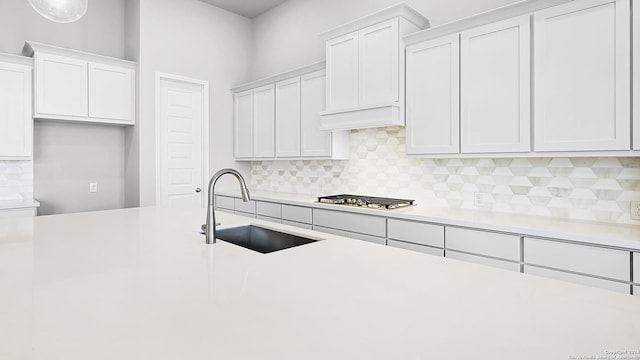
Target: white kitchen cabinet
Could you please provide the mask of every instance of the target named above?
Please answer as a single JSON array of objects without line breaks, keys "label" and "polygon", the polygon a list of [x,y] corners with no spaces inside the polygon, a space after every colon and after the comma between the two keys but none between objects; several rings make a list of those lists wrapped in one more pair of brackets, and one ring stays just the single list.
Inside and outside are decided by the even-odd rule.
[{"label": "white kitchen cabinet", "polygon": [[277,203],[260,201],[256,201],[256,214],[262,216],[281,219],[282,217],[282,205]]},{"label": "white kitchen cabinet", "polygon": [[381,245],[385,245],[387,240],[383,237],[375,236],[354,232],[347,231],[340,229],[333,228],[316,225],[313,225],[313,230],[330,234],[336,235],[369,242],[374,243]]},{"label": "white kitchen cabinet", "polygon": [[516,272],[520,272],[520,264],[516,262],[505,261],[481,256],[463,253],[451,250],[446,250],[445,257],[449,258],[473,263],[497,268],[511,271]]},{"label": "white kitchen cabinet", "polygon": [[534,13],[534,151],[585,151],[630,150],[630,5],[629,0],[582,0],[567,3]]},{"label": "white kitchen cabinet", "polygon": [[420,245],[413,243],[395,240],[389,239],[387,241],[387,245],[391,247],[401,248],[402,249],[425,253],[431,255],[442,257],[446,254],[444,253],[444,249],[428,246]]},{"label": "white kitchen cabinet", "polygon": [[640,252],[634,252],[633,255],[633,282],[637,284],[640,284]]},{"label": "white kitchen cabinet", "polygon": [[275,88],[273,84],[253,89],[253,158],[273,158],[275,154],[275,146],[274,142],[275,136]]},{"label": "white kitchen cabinet", "polygon": [[380,237],[386,237],[386,219],[382,217],[346,212],[319,209],[313,209],[313,225],[341,230]]},{"label": "white kitchen cabinet", "polygon": [[516,235],[498,233],[468,229],[452,227],[447,226],[445,230],[445,247],[447,251],[451,250],[515,261],[521,261],[520,251],[521,249],[520,242],[520,236]]},{"label": "white kitchen cabinet", "polygon": [[591,246],[524,237],[524,260],[525,264],[540,266],[579,273],[630,282],[630,253],[626,251]]},{"label": "white kitchen cabinet", "polygon": [[[634,111],[633,112],[633,150],[640,150],[640,75],[640,71],[634,70],[633,73],[633,99],[632,99]],[[633,27],[632,31],[633,45],[632,43],[633,53],[633,69],[640,69],[640,6],[632,6]]]},{"label": "white kitchen cabinet", "polygon": [[461,153],[530,152],[530,17],[526,15],[463,31],[460,36],[460,49],[461,53],[460,68],[461,85],[460,94],[461,113],[460,117],[461,141]]},{"label": "white kitchen cabinet", "polygon": [[217,209],[221,209],[234,210],[235,204],[235,198],[227,196],[217,195],[215,195],[215,208]]},{"label": "white kitchen cabinet", "polygon": [[592,277],[554,270],[527,265],[524,265],[524,273],[563,281],[609,290],[629,294],[630,290],[630,286],[628,283],[618,282]]},{"label": "white kitchen cabinet", "polygon": [[301,97],[300,80],[299,76],[291,79],[280,81],[275,84],[275,90],[276,94],[275,103],[275,157],[299,157],[301,154],[301,105],[300,101]]},{"label": "white kitchen cabinet", "polygon": [[340,159],[346,159],[349,155],[349,131],[339,131],[333,132],[320,130],[321,121],[319,113],[325,110],[326,87],[326,70],[320,70],[308,74],[302,75],[300,79],[301,94],[300,103],[300,131],[301,157],[318,157]]},{"label": "white kitchen cabinet", "polygon": [[36,117],[54,116],[58,115],[67,116],[88,117],[88,64],[85,60],[45,53],[36,53],[35,58],[35,92],[36,96],[35,109]]},{"label": "white kitchen cabinet", "polygon": [[234,154],[236,159],[248,159],[253,157],[253,90],[248,90],[234,94]]},{"label": "white kitchen cabinet", "polygon": [[88,88],[89,108],[88,106],[89,117],[119,120],[133,121],[133,108],[134,88],[133,69],[104,64],[94,63],[88,63]]},{"label": "white kitchen cabinet", "polygon": [[635,286],[634,284],[633,289],[633,295],[636,296],[640,296],[640,286]]},{"label": "white kitchen cabinet", "polygon": [[283,220],[306,224],[312,224],[312,209],[308,207],[289,205],[283,204],[281,209],[282,213],[282,218]]},{"label": "white kitchen cabinet", "polygon": [[32,60],[17,56],[0,54],[0,160],[10,160],[29,159],[33,153],[33,131],[32,106]]},{"label": "white kitchen cabinet", "polygon": [[237,211],[243,212],[245,213],[256,214],[256,201],[252,200],[250,200],[246,202],[244,201],[240,198],[234,198],[234,210]]},{"label": "white kitchen cabinet", "polygon": [[282,219],[282,224],[285,225],[301,228],[309,230],[312,230],[313,227],[312,224],[303,223],[292,221]]},{"label": "white kitchen cabinet", "polygon": [[394,219],[388,219],[387,224],[387,237],[390,239],[422,245],[440,248],[444,248],[445,238],[445,226],[439,225]]},{"label": "white kitchen cabinet", "polygon": [[35,95],[34,118],[43,119],[89,122],[122,125],[135,125],[135,63],[123,60],[31,42],[27,42],[23,50],[23,54],[34,57],[34,73]]},{"label": "white kitchen cabinet", "polygon": [[406,4],[399,4],[330,30],[322,34],[326,42],[327,76],[327,109],[322,113],[321,130],[341,130],[398,125],[404,125],[404,52],[400,45],[400,36],[416,31],[428,26],[428,20]]},{"label": "white kitchen cabinet", "polygon": [[256,219],[266,221],[277,223],[282,223],[282,222],[281,218],[278,218],[261,215],[256,214]]},{"label": "white kitchen cabinet", "polygon": [[459,150],[459,36],[457,33],[406,47],[406,148],[407,154],[457,154]]},{"label": "white kitchen cabinet", "polygon": [[341,109],[352,108],[358,106],[358,56],[359,46],[358,41],[359,37],[357,31],[331,40],[326,43],[327,70],[326,109]]}]

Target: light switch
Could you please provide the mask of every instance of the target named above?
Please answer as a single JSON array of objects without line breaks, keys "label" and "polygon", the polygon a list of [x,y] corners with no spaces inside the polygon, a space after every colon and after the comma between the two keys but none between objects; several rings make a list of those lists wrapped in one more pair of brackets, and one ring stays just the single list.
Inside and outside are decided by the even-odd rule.
[{"label": "light switch", "polygon": [[98,184],[96,183],[90,183],[89,186],[89,192],[93,193],[97,193],[98,191]]}]

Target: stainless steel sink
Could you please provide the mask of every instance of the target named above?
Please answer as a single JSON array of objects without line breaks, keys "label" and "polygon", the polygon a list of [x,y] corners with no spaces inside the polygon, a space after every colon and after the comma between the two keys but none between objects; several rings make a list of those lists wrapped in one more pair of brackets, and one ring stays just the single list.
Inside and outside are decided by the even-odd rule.
[{"label": "stainless steel sink", "polygon": [[241,226],[223,229],[218,229],[216,235],[217,239],[250,249],[262,253],[268,253],[315,242],[317,240],[277,231],[253,225],[245,225]]}]

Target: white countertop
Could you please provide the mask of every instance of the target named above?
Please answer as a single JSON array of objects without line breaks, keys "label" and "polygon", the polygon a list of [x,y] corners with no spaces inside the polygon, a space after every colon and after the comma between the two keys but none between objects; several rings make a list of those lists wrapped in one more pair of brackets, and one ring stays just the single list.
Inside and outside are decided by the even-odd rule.
[{"label": "white countertop", "polygon": [[[535,237],[549,238],[581,242],[640,251],[640,220],[638,226],[600,223],[557,219],[535,216],[487,212],[474,210],[431,207],[420,204],[409,207],[391,210],[370,209],[340,205],[321,204],[317,202],[317,197],[297,194],[264,192],[251,192],[251,199],[261,201],[272,201],[294,205],[367,214],[407,220],[419,221],[517,234]],[[235,190],[216,191],[216,194],[239,197]]]},{"label": "white countertop", "polygon": [[0,200],[0,210],[20,209],[27,208],[35,208],[40,206],[40,204],[37,200],[33,199],[22,199],[18,200]]},{"label": "white countertop", "polygon": [[264,255],[222,241],[208,246],[198,231],[205,217],[204,209],[182,210],[142,208],[0,220],[0,241],[0,359],[119,359],[190,359],[508,359],[566,359],[571,356],[604,356],[607,351],[640,350],[640,297],[566,283],[280,225],[253,220],[219,212],[216,217],[226,226],[249,222],[325,239],[314,243]]}]

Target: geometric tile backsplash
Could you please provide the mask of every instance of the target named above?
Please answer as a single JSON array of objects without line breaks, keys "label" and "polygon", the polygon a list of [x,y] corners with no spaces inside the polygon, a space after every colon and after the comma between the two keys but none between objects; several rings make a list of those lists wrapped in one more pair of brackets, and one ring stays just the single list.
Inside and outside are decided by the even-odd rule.
[{"label": "geometric tile backsplash", "polygon": [[415,199],[418,204],[445,207],[476,209],[482,211],[516,213],[557,218],[639,225],[639,221],[630,219],[630,200],[640,200],[640,157],[571,158],[421,159],[407,158],[405,150],[405,129],[400,127],[353,130],[350,136],[351,155],[349,160],[252,161],[251,188],[261,191],[275,191],[304,194],[316,196],[340,193],[350,193]]},{"label": "geometric tile backsplash", "polygon": [[33,161],[4,161],[0,160],[0,200],[14,200],[33,199]]}]

